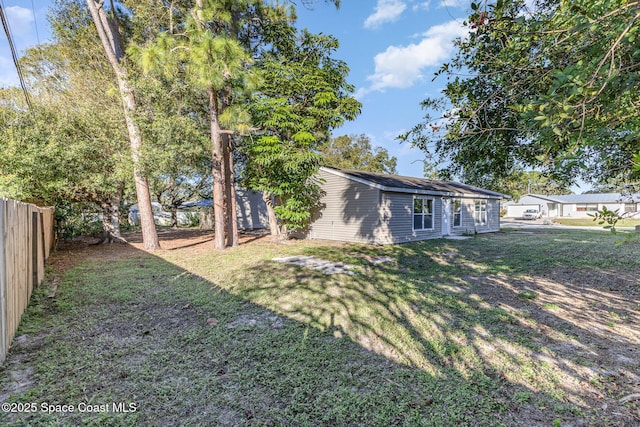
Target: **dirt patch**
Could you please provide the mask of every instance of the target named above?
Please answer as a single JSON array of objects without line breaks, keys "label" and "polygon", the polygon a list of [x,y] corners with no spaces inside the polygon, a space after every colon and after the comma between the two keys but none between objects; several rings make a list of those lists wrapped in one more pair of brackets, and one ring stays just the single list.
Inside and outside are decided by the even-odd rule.
[{"label": "dirt patch", "polygon": [[278,257],[273,259],[273,261],[294,265],[319,271],[326,275],[341,274],[351,275],[356,273],[354,271],[355,267],[341,262],[333,262],[311,256],[291,256],[287,257]]},{"label": "dirt patch", "polygon": [[639,287],[634,273],[614,271],[572,270],[555,269],[545,277],[524,277],[516,279],[503,275],[467,277],[466,281],[472,285],[467,292],[477,296],[486,303],[504,310],[519,320],[518,331],[520,338],[530,340],[551,352],[534,355],[541,362],[553,367],[563,380],[563,386],[581,396],[593,396],[587,404],[611,413],[611,417],[624,425],[633,425],[640,420],[640,405],[631,399],[625,402],[624,398],[640,391],[640,324]]},{"label": "dirt patch", "polygon": [[[186,249],[192,253],[199,253],[203,251],[209,251],[213,249],[214,234],[212,230],[159,228],[158,235],[160,242],[161,250],[182,250]],[[239,244],[243,245],[255,242],[267,242],[271,240],[266,230],[256,230],[254,231],[241,231],[239,234]],[[137,249],[143,249],[141,232],[134,232],[132,233],[123,233],[123,236],[131,246]]]}]

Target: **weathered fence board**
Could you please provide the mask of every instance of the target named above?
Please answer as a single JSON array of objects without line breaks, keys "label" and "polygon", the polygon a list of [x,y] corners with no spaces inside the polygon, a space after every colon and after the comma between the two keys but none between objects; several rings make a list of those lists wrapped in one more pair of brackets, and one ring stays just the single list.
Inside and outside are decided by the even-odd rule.
[{"label": "weathered fence board", "polygon": [[3,362],[19,324],[22,315],[27,306],[34,288],[43,280],[45,272],[45,261],[55,244],[53,208],[38,208],[37,206],[6,199],[0,199],[0,363]]}]

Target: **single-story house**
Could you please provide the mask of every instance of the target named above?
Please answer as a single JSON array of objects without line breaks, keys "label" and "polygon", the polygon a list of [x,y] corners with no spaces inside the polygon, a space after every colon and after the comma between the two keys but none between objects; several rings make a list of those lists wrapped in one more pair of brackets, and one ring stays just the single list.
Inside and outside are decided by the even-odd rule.
[{"label": "single-story house", "polygon": [[459,235],[500,231],[500,200],[509,197],[503,194],[460,183],[325,167],[320,167],[318,177],[324,193],[321,199],[322,208],[313,212],[307,238],[381,244],[392,244],[438,238],[449,235]]},{"label": "single-story house", "polygon": [[[236,207],[238,222],[238,228],[247,230],[252,229],[261,229],[269,227],[267,208],[261,193],[237,187],[236,190]],[[194,215],[202,220],[202,217],[198,211],[206,210],[211,211],[213,203],[211,199],[203,199],[198,201],[186,202],[179,206],[177,214],[178,225],[183,226],[187,226],[193,223],[190,216]],[[163,210],[162,206],[156,202],[152,202],[152,206],[155,224],[168,227],[171,223],[171,213]],[[139,225],[138,205],[134,204],[129,209],[129,220],[132,224]]]},{"label": "single-story house", "polygon": [[626,213],[633,216],[640,215],[640,194],[626,195],[618,193],[594,193],[590,194],[552,195],[552,196],[533,194],[527,194],[521,197],[518,203],[507,205],[507,217],[519,218],[526,209],[536,209],[542,212],[542,216],[546,218],[567,217],[588,217],[588,214],[600,210],[604,207],[610,210],[614,210],[619,209],[619,213]]},{"label": "single-story house", "polygon": [[[159,202],[152,202],[152,208],[155,225],[168,226],[171,224],[171,213],[164,210]],[[129,206],[128,221],[133,225],[139,225],[140,223],[138,204],[137,203]],[[177,217],[178,225],[183,226],[188,225],[190,222],[187,212],[181,211],[177,211]]]},{"label": "single-story house", "polygon": [[[235,191],[236,197],[236,208],[238,224],[238,228],[246,230],[253,229],[260,229],[269,228],[267,207],[262,197],[262,193],[238,187],[237,186]],[[206,209],[211,211],[213,204],[212,199],[205,199],[192,202],[187,202],[180,206],[181,209]]]}]

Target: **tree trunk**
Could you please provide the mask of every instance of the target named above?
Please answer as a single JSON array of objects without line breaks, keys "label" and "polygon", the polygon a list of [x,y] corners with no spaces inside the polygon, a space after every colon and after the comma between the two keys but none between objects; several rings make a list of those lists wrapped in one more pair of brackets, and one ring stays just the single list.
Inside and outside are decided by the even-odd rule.
[{"label": "tree trunk", "polygon": [[212,212],[208,209],[204,211],[199,212],[200,224],[199,228],[202,230],[213,230],[213,217]]},{"label": "tree trunk", "polygon": [[87,4],[98,33],[102,42],[107,57],[115,73],[123,105],[124,115],[129,135],[133,165],[133,171],[143,240],[144,248],[148,250],[160,249],[158,237],[154,221],[149,188],[147,180],[140,170],[140,164],[142,137],[137,123],[134,117],[136,103],[133,89],[129,83],[126,69],[119,64],[124,52],[122,41],[117,26],[117,21],[110,20],[102,7],[102,3],[94,0],[87,0]]},{"label": "tree trunk", "polygon": [[225,224],[224,203],[225,195],[223,167],[223,150],[220,125],[218,121],[217,104],[216,94],[213,88],[208,88],[207,91],[209,98],[210,129],[212,145],[212,159],[213,199],[214,221],[214,248],[222,250],[225,248]]},{"label": "tree trunk", "polygon": [[175,206],[171,206],[170,212],[171,216],[171,228],[176,229],[178,228],[178,224],[177,207]]},{"label": "tree trunk", "polygon": [[101,204],[102,213],[103,237],[101,243],[105,244],[106,243],[111,243],[112,241],[113,225],[113,221],[111,209],[111,204],[107,202]]},{"label": "tree trunk", "polygon": [[224,170],[225,180],[225,190],[227,210],[227,246],[233,247],[238,246],[239,242],[235,188],[235,176],[233,168],[233,157],[231,141],[231,136],[226,133],[223,137]]},{"label": "tree trunk", "polygon": [[262,191],[262,197],[267,207],[268,216],[270,232],[273,240],[281,240],[281,231],[278,222],[276,214],[275,214],[273,197],[266,191]]},{"label": "tree trunk", "polygon": [[102,203],[102,213],[103,235],[102,243],[123,242],[127,242],[121,237],[120,225],[119,204],[119,200],[113,201],[114,200]]}]

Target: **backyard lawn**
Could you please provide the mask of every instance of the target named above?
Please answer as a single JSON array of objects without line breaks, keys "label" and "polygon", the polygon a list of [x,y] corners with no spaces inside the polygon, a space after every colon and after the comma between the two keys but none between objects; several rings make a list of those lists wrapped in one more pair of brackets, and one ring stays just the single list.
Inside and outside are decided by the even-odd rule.
[{"label": "backyard lawn", "polygon": [[[88,246],[82,243],[70,244],[53,255],[46,283],[36,291],[0,375],[0,401],[12,403],[0,415],[1,425],[203,425],[230,426],[245,425],[330,426],[353,425],[465,425],[580,426],[638,425],[640,421],[640,255],[638,243],[616,244],[626,236],[599,231],[543,229],[479,235],[466,240],[435,240],[392,247],[301,241],[273,244],[266,238],[245,235],[242,246],[216,253],[210,237],[198,231],[162,231],[164,249],[151,254],[140,250],[134,234],[131,245]],[[345,264],[346,274],[333,274],[272,260],[297,254]],[[58,405],[73,405],[74,413]]]}]

